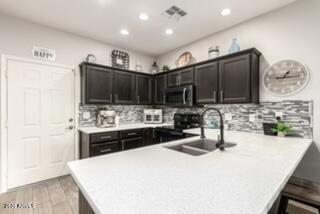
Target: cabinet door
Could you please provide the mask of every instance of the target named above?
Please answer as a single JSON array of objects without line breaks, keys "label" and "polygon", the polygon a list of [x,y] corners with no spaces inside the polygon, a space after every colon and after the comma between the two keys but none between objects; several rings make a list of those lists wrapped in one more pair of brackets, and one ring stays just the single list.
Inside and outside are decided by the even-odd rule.
[{"label": "cabinet door", "polygon": [[218,63],[216,62],[214,63],[206,64],[199,66],[198,65],[195,69],[195,75],[196,103],[199,104],[216,104],[218,100]]},{"label": "cabinet door", "polygon": [[118,104],[134,104],[135,102],[136,97],[135,82],[135,74],[123,71],[115,71],[114,74],[114,91],[115,103]]},{"label": "cabinet door", "polygon": [[146,128],[144,129],[143,130],[143,144],[144,146],[151,145],[153,144],[153,140],[154,136],[153,138],[154,129],[152,128]]},{"label": "cabinet door", "polygon": [[85,104],[108,104],[112,103],[113,75],[113,70],[96,66],[83,66],[82,68],[81,81],[82,87],[81,85],[82,91],[82,102]]},{"label": "cabinet door", "polygon": [[168,87],[172,87],[179,86],[180,78],[180,72],[172,72],[174,73],[169,73],[168,76]]},{"label": "cabinet door", "polygon": [[137,148],[143,146],[143,138],[141,137],[137,137],[135,138],[125,139],[121,141],[122,143],[122,150],[127,150]]},{"label": "cabinet door", "polygon": [[180,71],[179,84],[180,85],[193,84],[194,80],[194,75],[193,68],[188,68]]},{"label": "cabinet door", "polygon": [[167,87],[167,75],[158,75],[160,76],[156,76],[154,80],[154,89],[155,93],[154,102],[156,105],[161,105],[165,104],[165,91]]},{"label": "cabinet door", "polygon": [[152,77],[147,75],[136,75],[136,96],[137,104],[147,105],[152,104]]},{"label": "cabinet door", "polygon": [[219,64],[219,75],[220,83],[219,81],[220,93],[220,103],[245,103],[250,102],[250,92],[251,88],[250,73],[250,54],[232,58],[220,61]]}]

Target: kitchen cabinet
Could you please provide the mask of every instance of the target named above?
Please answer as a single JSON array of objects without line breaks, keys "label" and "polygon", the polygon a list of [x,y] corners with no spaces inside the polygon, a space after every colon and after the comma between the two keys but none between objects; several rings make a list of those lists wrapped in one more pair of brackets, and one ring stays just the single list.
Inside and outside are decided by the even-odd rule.
[{"label": "kitchen cabinet", "polygon": [[151,75],[138,73],[133,71],[128,71],[85,62],[80,65],[81,69],[81,98],[82,104],[94,104],[98,105],[109,104],[118,104],[127,105],[131,104],[144,105],[166,105],[166,97],[165,92],[168,87],[178,87],[183,85],[194,84],[196,93],[194,98],[197,104],[201,105],[206,104],[226,104],[249,103],[259,103],[259,60],[261,53],[254,48],[246,50],[201,62],[161,74]]},{"label": "kitchen cabinet", "polygon": [[113,71],[112,69],[99,66],[90,65],[82,64],[81,67],[81,100],[82,104],[111,104],[113,100]]},{"label": "kitchen cabinet", "polygon": [[158,105],[162,105],[165,104],[165,91],[167,87],[167,75],[165,74],[161,75],[158,75],[154,77],[154,104]]},{"label": "kitchen cabinet", "polygon": [[136,103],[138,104],[147,105],[151,105],[152,103],[152,96],[153,92],[152,83],[152,77],[148,75],[143,75],[137,74],[136,77]]},{"label": "kitchen cabinet", "polygon": [[117,104],[134,104],[136,100],[135,80],[135,74],[133,73],[128,72],[124,71],[117,71],[117,69],[114,73],[114,103]]},{"label": "kitchen cabinet", "polygon": [[120,131],[121,141],[122,146],[122,150],[127,150],[137,148],[143,146],[143,137],[142,139],[143,134],[142,129],[137,129],[135,130],[130,130]]},{"label": "kitchen cabinet", "polygon": [[143,141],[142,137],[136,137],[134,138],[124,139],[121,141],[122,145],[122,149],[125,150],[133,149],[135,148],[142,147],[143,145]]},{"label": "kitchen cabinet", "polygon": [[225,104],[240,103],[259,103],[259,67],[258,57],[252,53],[248,53],[250,54],[241,55],[233,57],[219,61],[219,103]]},{"label": "kitchen cabinet", "polygon": [[90,205],[81,191],[79,191],[79,214],[95,214],[93,210]]},{"label": "kitchen cabinet", "polygon": [[122,151],[136,148],[153,144],[153,128],[147,128],[143,129],[135,129],[118,131],[108,132],[89,134],[80,132],[80,159],[92,157]]},{"label": "kitchen cabinet", "polygon": [[152,128],[147,128],[143,129],[143,145],[145,146],[152,145],[154,142],[154,129]]},{"label": "kitchen cabinet", "polygon": [[195,79],[196,103],[199,104],[216,104],[218,101],[218,64],[219,63],[215,62],[213,63],[209,63],[202,65],[196,66],[195,69]]},{"label": "kitchen cabinet", "polygon": [[170,73],[168,73],[168,87],[174,87],[189,84],[193,84],[193,79],[194,81],[193,75],[194,77],[193,67],[189,68],[188,68],[177,71]]},{"label": "kitchen cabinet", "polygon": [[90,157],[112,153],[120,151],[120,146],[119,141],[112,141],[108,142],[100,143],[90,145]]}]

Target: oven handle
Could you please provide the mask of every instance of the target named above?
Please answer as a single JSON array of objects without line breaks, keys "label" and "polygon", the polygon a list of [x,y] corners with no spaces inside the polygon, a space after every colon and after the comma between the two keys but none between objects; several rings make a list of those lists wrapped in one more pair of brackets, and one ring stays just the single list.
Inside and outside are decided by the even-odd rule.
[{"label": "oven handle", "polygon": [[183,104],[186,105],[186,90],[188,89],[184,88],[183,91]]}]

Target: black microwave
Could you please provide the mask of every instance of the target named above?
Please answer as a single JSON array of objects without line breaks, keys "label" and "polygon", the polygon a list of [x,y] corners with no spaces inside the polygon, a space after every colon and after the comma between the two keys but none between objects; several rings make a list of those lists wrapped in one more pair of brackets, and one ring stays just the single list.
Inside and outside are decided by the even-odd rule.
[{"label": "black microwave", "polygon": [[165,93],[166,105],[184,107],[182,106],[188,107],[192,107],[194,103],[194,86],[192,85],[185,85],[187,86],[183,86],[171,88],[166,89]]}]

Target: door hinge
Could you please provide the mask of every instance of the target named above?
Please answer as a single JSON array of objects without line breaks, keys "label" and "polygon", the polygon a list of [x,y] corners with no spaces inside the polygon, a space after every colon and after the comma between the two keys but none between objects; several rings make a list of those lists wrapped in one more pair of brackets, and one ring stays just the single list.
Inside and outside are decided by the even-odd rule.
[{"label": "door hinge", "polygon": [[5,123],[5,128],[8,128],[8,120],[6,120]]},{"label": "door hinge", "polygon": [[77,76],[76,70],[74,69],[72,69],[72,71],[75,77],[76,76]]},{"label": "door hinge", "polygon": [[6,69],[5,72],[5,78],[8,79],[8,69]]}]

